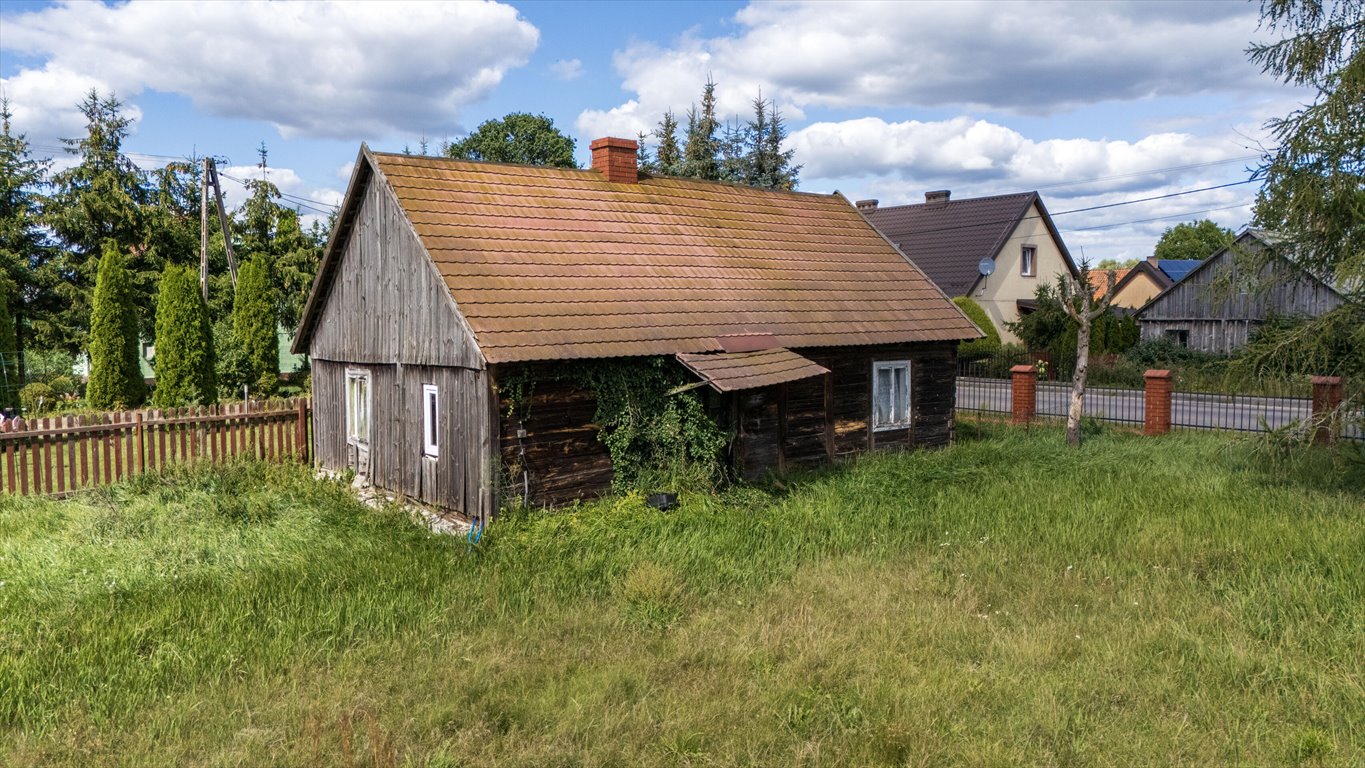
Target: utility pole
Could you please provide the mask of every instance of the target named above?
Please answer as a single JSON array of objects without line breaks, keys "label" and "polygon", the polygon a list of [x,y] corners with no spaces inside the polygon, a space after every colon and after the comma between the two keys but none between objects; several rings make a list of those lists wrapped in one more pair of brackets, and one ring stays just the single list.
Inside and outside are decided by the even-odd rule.
[{"label": "utility pole", "polygon": [[229,225],[225,210],[221,188],[214,160],[210,157],[205,157],[205,165],[207,176],[206,183],[211,183],[214,189],[220,223],[224,238],[224,245],[233,287],[235,291],[237,280],[237,265],[232,245]]},{"label": "utility pole", "polygon": [[203,160],[203,171],[201,179],[201,255],[200,272],[201,292],[206,305],[208,300],[208,174],[210,159],[206,156]]}]

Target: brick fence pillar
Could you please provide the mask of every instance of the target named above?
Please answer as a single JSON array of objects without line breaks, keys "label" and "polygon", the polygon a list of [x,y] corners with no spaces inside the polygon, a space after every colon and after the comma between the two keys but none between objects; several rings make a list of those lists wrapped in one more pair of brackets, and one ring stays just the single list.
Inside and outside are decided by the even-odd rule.
[{"label": "brick fence pillar", "polygon": [[1315,426],[1314,443],[1325,444],[1332,442],[1337,435],[1332,414],[1340,406],[1342,399],[1342,378],[1338,376],[1313,376],[1312,381],[1312,415]]},{"label": "brick fence pillar", "polygon": [[1014,424],[1029,424],[1036,415],[1036,400],[1037,368],[1032,365],[1017,365],[1011,368],[1012,381],[1011,394],[1011,404],[1012,420]]},{"label": "brick fence pillar", "polygon": [[1168,370],[1147,370],[1144,374],[1145,384],[1144,435],[1160,435],[1169,432],[1171,426],[1172,406],[1172,373]]}]

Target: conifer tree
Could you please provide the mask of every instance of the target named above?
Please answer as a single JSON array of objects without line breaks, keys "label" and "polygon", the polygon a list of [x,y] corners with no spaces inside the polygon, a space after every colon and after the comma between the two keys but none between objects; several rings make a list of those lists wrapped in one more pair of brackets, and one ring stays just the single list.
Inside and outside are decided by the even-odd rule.
[{"label": "conifer tree", "polygon": [[50,165],[49,161],[32,159],[26,136],[12,132],[8,102],[0,99],[0,201],[0,285],[8,294],[9,310],[15,321],[15,351],[22,351],[32,341],[43,347],[55,347],[58,341],[51,332],[51,316],[59,309],[54,290],[60,276],[52,262],[53,251],[45,236],[41,221],[43,201],[40,191]]},{"label": "conifer tree", "polygon": [[168,264],[163,273],[157,302],[155,360],[156,385],[151,402],[160,407],[172,407],[190,404],[209,404],[217,401],[217,389],[211,331],[207,308],[199,288],[197,275],[185,266]]},{"label": "conifer tree", "polygon": [[250,369],[252,383],[257,392],[267,395],[274,394],[278,385],[278,341],[276,316],[269,275],[263,260],[257,256],[251,256],[239,269],[237,290],[233,313],[233,333]]},{"label": "conifer tree", "polygon": [[661,175],[681,175],[682,152],[678,143],[677,134],[679,126],[675,115],[671,109],[665,112],[653,134],[659,143],[655,154],[654,163]]},{"label": "conifer tree", "polygon": [[718,180],[722,177],[719,158],[720,144],[716,136],[720,126],[716,116],[716,83],[710,76],[704,86],[700,110],[695,105],[689,109],[686,141],[683,152],[683,176],[707,180]]},{"label": "conifer tree", "polygon": [[19,368],[19,353],[15,321],[9,309],[9,291],[4,284],[0,284],[0,409],[17,409],[19,404],[18,392],[23,383]]},{"label": "conifer tree", "polygon": [[131,281],[122,253],[113,241],[106,244],[98,266],[90,321],[89,344],[90,370],[86,399],[93,408],[102,409],[139,406],[145,397],[145,386],[139,367],[139,349],[138,322]]}]

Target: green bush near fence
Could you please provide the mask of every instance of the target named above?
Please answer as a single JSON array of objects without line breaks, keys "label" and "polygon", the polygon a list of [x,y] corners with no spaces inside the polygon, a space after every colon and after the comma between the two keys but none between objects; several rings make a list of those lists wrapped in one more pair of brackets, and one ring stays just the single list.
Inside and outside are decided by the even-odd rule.
[{"label": "green bush near fence", "polygon": [[1365,763],[1365,699],[1358,661],[1365,656],[1365,478],[1344,448],[1262,460],[1254,442],[1192,432],[1153,439],[1109,430],[1070,450],[1056,428],[1010,429],[961,421],[957,446],[941,451],[869,456],[822,474],[788,476],[779,487],[683,493],[679,509],[658,513],[633,494],[548,513],[508,514],[478,543],[429,533],[396,508],[371,509],[304,468],[244,464],[144,478],[68,502],[0,500],[0,763],[8,766],[165,765],[1074,765],[1360,765]]}]

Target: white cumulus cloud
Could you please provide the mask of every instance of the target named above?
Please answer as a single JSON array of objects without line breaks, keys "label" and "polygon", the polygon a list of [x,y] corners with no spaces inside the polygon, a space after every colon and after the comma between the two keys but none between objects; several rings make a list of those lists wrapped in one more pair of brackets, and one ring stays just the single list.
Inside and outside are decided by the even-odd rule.
[{"label": "white cumulus cloud", "polygon": [[568,81],[580,78],[584,71],[584,67],[580,59],[574,58],[572,59],[560,59],[553,63],[550,67],[551,74],[558,79]]},{"label": "white cumulus cloud", "polygon": [[449,131],[465,106],[486,96],[511,68],[524,65],[539,42],[539,31],[511,6],[494,2],[437,3],[427,2],[233,2],[195,3],[134,1],[115,5],[71,2],[5,17],[2,48],[43,60],[42,66],[23,68],[0,84],[11,101],[17,124],[36,136],[70,134],[84,125],[72,108],[82,93],[93,87],[131,98],[149,90],[184,96],[210,115],[269,121],[285,136],[305,135],[347,139],[405,133]]}]

